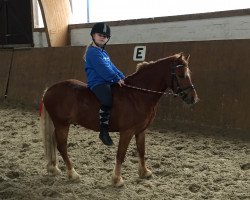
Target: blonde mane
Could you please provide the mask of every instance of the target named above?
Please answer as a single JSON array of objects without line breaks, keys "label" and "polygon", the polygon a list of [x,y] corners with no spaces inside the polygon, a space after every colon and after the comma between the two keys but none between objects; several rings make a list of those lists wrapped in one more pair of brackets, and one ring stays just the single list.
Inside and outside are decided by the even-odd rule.
[{"label": "blonde mane", "polygon": [[183,72],[183,77],[190,76],[191,74],[191,72],[188,67],[188,60],[186,60],[186,57],[182,54],[184,53],[177,53],[179,54],[174,54],[174,55],[163,58],[161,58],[155,61],[150,61],[148,62],[144,61],[140,63],[137,64],[135,72],[126,77],[127,82],[129,80],[136,75],[138,75],[146,69],[151,68],[149,67],[153,66],[158,63],[165,62],[165,60],[168,60],[168,62],[176,62],[176,64],[184,65],[185,66]]},{"label": "blonde mane", "polygon": [[154,61],[150,61],[150,62],[143,61],[143,62],[137,64],[136,68],[136,72],[141,70],[142,69],[146,68],[147,67],[151,64],[155,62]]}]

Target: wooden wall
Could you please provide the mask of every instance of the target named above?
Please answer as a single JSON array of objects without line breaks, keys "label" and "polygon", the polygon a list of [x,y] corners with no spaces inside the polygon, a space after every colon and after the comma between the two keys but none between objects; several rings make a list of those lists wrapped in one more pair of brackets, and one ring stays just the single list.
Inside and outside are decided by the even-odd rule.
[{"label": "wooden wall", "polygon": [[[200,102],[191,109],[184,105],[179,99],[170,97],[163,97],[160,103],[156,119],[156,123],[159,127],[182,124],[194,126],[205,125],[216,127],[222,127],[228,129],[239,129],[250,130],[250,109],[248,105],[250,98],[250,87],[249,83],[250,71],[250,58],[247,56],[250,51],[250,40],[227,40],[223,41],[184,42],[150,44],[146,44],[147,50],[146,60],[150,61],[176,53],[181,52],[185,52],[191,54],[190,63],[190,68],[192,72],[192,79],[199,95]],[[110,52],[115,63],[123,68],[126,73],[130,73],[135,70],[135,63],[126,57],[132,58],[134,45],[112,45]]]},{"label": "wooden wall", "polygon": [[[147,61],[154,60],[180,52],[188,53],[191,55],[190,62],[190,68],[192,72],[192,78],[201,101],[191,109],[186,107],[180,99],[167,96],[163,97],[160,102],[155,123],[158,127],[166,127],[170,125],[183,126],[192,124],[198,126],[202,125],[227,129],[249,131],[250,129],[250,110],[249,106],[250,92],[249,80],[250,74],[250,59],[248,55],[250,51],[250,40],[226,40],[224,41],[184,42],[164,43],[140,44],[121,44],[107,46],[107,49],[114,63],[127,75],[135,71],[137,62],[132,61],[134,47],[138,45],[146,45],[147,49],[146,58]],[[61,47],[59,48],[47,48],[23,50],[15,50],[9,80],[8,99],[14,99],[32,105],[38,105],[42,93],[45,88],[57,81],[69,78],[75,78],[81,80],[85,80],[82,57],[84,52],[84,47]],[[1,85],[6,82],[11,57],[8,52],[0,52],[0,68],[1,72],[0,77]],[[1,87],[1,95],[5,88]],[[5,76],[1,75],[5,73]]]},{"label": "wooden wall", "polygon": [[56,47],[65,46],[69,44],[69,37],[68,26],[71,13],[70,3],[69,0],[61,0],[57,1],[53,0],[38,0],[43,18],[48,45],[48,46],[52,47]]},{"label": "wooden wall", "polygon": [[[80,47],[61,47],[59,48],[37,48],[21,50],[15,50],[14,53],[9,81],[8,95],[8,99],[12,99],[31,105],[38,105],[44,90],[51,85],[56,82],[61,80],[73,78],[81,80],[84,80],[84,72],[82,63],[83,51],[84,48]],[[2,67],[0,63],[0,70]]]}]

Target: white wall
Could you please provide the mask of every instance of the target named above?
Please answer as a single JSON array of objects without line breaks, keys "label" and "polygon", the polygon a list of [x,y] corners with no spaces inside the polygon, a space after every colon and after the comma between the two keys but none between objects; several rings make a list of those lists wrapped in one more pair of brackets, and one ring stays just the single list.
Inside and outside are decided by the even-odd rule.
[{"label": "white wall", "polygon": [[[199,19],[195,20],[179,21],[169,22],[155,23],[141,24],[131,25],[115,26],[111,26],[111,34],[112,36],[109,44],[118,44],[141,43],[167,42],[190,41],[220,40],[239,39],[250,39],[250,15],[245,15],[243,16],[238,16],[219,18]],[[89,33],[90,33],[90,28],[76,28],[71,30],[71,46],[83,46],[88,45],[91,40]],[[38,34],[35,32],[34,34],[35,46],[40,47],[48,44],[43,40],[46,40],[45,34]]]}]

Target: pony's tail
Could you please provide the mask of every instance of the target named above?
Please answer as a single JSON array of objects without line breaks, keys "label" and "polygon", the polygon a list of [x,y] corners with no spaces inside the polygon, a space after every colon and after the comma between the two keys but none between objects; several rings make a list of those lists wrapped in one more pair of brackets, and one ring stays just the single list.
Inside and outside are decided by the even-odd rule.
[{"label": "pony's tail", "polygon": [[45,155],[47,159],[48,163],[47,168],[48,168],[51,166],[55,166],[56,164],[56,140],[54,131],[55,129],[52,121],[45,107],[42,101],[41,103],[41,107],[42,107],[41,111],[40,124],[40,130],[43,136],[44,145]]}]

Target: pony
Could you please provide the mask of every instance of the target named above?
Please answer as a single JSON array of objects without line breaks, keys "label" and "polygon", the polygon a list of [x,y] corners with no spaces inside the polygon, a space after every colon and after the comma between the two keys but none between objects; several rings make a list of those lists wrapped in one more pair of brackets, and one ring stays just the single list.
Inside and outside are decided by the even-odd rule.
[{"label": "pony", "polygon": [[[152,172],[147,168],[145,160],[145,138],[146,130],[153,120],[156,114],[156,107],[162,95],[167,94],[172,94],[179,97],[186,103],[191,105],[197,103],[199,99],[191,79],[191,74],[188,66],[189,56],[180,53],[154,61],[140,63],[134,73],[124,79],[125,84],[122,88],[117,85],[113,85],[113,104],[110,121],[109,132],[119,132],[119,141],[115,165],[112,177],[113,186],[121,187],[124,183],[121,173],[121,168],[124,161],[127,149],[132,138],[135,137],[139,160],[139,178],[146,178],[152,176]],[[94,94],[88,89],[86,84],[78,80],[71,79],[58,82],[45,90],[41,103],[41,113],[40,122],[41,131],[44,137],[44,142],[45,154],[47,158],[47,172],[54,175],[60,174],[61,172],[57,165],[56,154],[56,147],[66,164],[68,178],[73,181],[80,181],[80,176],[75,170],[71,161],[68,156],[67,147],[67,143],[69,128],[71,124],[76,124],[95,131],[99,131],[99,122],[98,115],[100,104]],[[165,92],[168,88],[172,92]]]}]

